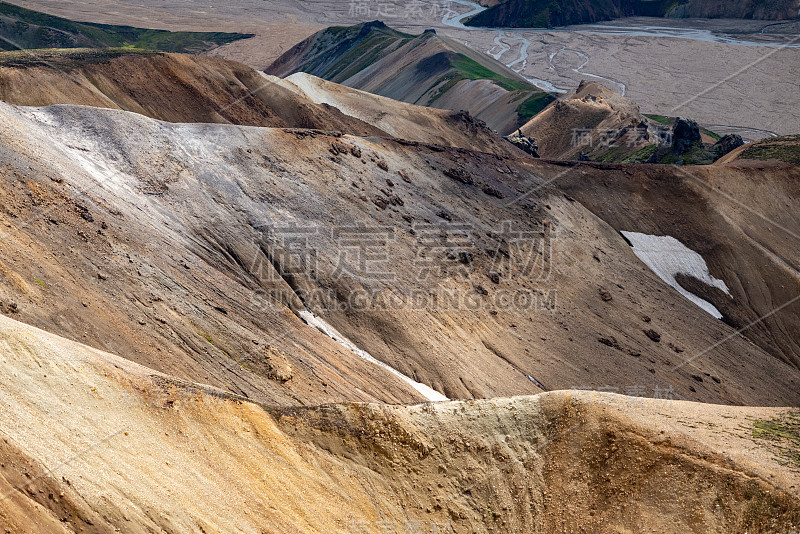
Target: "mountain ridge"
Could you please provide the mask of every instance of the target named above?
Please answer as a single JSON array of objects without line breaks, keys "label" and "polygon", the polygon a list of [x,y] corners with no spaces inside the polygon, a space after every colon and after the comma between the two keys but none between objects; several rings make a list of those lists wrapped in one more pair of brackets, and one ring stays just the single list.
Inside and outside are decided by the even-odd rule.
[{"label": "mountain ridge", "polygon": [[502,134],[510,133],[555,98],[537,88],[513,71],[483,54],[479,54],[456,42],[438,35],[432,29],[416,36],[398,32],[378,21],[348,27],[333,27],[321,31],[289,50],[264,71],[268,74],[283,77],[299,72],[306,72],[324,79],[405,102],[437,108],[467,111]]},{"label": "mountain ridge", "polygon": [[511,27],[515,28],[534,27],[550,27],[586,24],[633,16],[685,18],[736,18],[770,20],[791,20],[800,17],[800,3],[796,0],[782,0],[767,3],[756,0],[732,3],[723,1],[691,0],[682,0],[678,2],[671,0],[602,0],[598,2],[586,0],[507,0],[488,7],[485,11],[473,16],[466,22],[466,26],[485,27]]}]

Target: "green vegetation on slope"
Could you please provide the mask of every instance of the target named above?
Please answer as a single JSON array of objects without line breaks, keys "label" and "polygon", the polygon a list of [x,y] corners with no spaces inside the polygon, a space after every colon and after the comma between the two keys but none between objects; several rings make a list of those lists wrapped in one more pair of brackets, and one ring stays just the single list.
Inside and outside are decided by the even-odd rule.
[{"label": "green vegetation on slope", "polygon": [[0,51],[0,66],[13,67],[56,66],[60,68],[69,68],[73,66],[82,64],[103,62],[113,58],[128,55],[152,55],[162,53],[158,51],[135,48],[70,48],[68,49],[48,49]]},{"label": "green vegetation on slope", "polygon": [[793,463],[800,468],[800,412],[790,412],[783,417],[767,420],[757,420],[753,422],[752,436],[756,439],[767,440],[779,450],[779,455],[789,462]]},{"label": "green vegetation on slope", "polygon": [[451,89],[459,82],[463,80],[490,80],[507,91],[518,93],[514,101],[525,99],[516,109],[518,117],[518,126],[522,126],[554,100],[555,96],[540,90],[528,82],[507,77],[484,66],[472,59],[462,54],[455,54],[449,61],[453,70],[439,78],[432,87],[438,87],[436,94],[429,99],[428,106]]},{"label": "green vegetation on slope", "polygon": [[392,50],[399,48],[412,40],[414,36],[397,31],[378,21],[348,27],[340,26],[330,27],[315,35],[315,40],[301,71],[335,82],[341,83],[379,60]]},{"label": "green vegetation on slope", "polygon": [[742,159],[767,160],[772,159],[794,164],[800,164],[800,135],[794,135],[794,136],[778,137],[766,139],[753,144],[744,151],[741,156]]},{"label": "green vegetation on slope", "polygon": [[523,125],[540,112],[548,105],[556,99],[556,97],[549,93],[541,92],[529,96],[517,109],[517,113],[519,117],[519,126]]},{"label": "green vegetation on slope", "polygon": [[508,91],[528,91],[537,89],[533,85],[525,81],[512,79],[502,75],[485,67],[474,60],[462,54],[458,54],[451,62],[452,67],[465,79],[475,80],[484,79],[492,80],[498,85]]},{"label": "green vegetation on slope", "polygon": [[[326,80],[416,105],[467,111],[493,129],[504,134],[513,132],[556,98],[545,92],[492,59],[428,30],[414,36],[393,29],[378,20],[347,27],[337,26],[319,31],[284,54],[264,71],[268,74],[284,77],[300,71]],[[492,101],[487,101],[483,90],[495,84],[497,90],[491,92]],[[469,81],[480,81],[489,83],[461,83]]]},{"label": "green vegetation on slope", "polygon": [[0,2],[0,50],[40,49],[45,48],[136,48],[170,52],[199,53],[233,41],[252,37],[252,34],[212,32],[174,32],[122,26],[78,22],[26,9],[4,2]]}]

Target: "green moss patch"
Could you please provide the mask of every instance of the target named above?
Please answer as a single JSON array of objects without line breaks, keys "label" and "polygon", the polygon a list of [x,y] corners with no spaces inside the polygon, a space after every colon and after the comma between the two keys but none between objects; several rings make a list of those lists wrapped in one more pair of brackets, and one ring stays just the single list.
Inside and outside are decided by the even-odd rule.
[{"label": "green moss patch", "polygon": [[199,53],[238,40],[253,37],[253,34],[213,32],[176,32],[123,26],[78,22],[19,7],[5,2],[0,2],[0,50],[87,48],[130,48],[156,50],[166,52]]}]

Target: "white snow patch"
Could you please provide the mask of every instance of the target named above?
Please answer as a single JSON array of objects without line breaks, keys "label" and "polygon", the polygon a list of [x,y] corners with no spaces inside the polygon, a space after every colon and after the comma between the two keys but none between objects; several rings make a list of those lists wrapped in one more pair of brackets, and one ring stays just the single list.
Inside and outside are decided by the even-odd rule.
[{"label": "white snow patch", "polygon": [[307,324],[316,328],[360,357],[388,371],[407,383],[427,399],[433,402],[441,402],[450,400],[450,399],[424,384],[417,382],[388,365],[378,360],[365,351],[359,348],[351,341],[339,332],[331,325],[321,318],[306,310],[301,310],[299,315]]},{"label": "white snow patch", "polygon": [[682,295],[696,304],[714,317],[721,319],[722,315],[717,308],[707,301],[687,291],[678,284],[676,277],[679,273],[690,275],[710,286],[718,288],[730,296],[730,292],[724,281],[712,276],[705,261],[701,255],[685,246],[678,240],[670,236],[656,236],[633,232],[621,231],[631,244],[634,254],[665,282],[676,290]]}]

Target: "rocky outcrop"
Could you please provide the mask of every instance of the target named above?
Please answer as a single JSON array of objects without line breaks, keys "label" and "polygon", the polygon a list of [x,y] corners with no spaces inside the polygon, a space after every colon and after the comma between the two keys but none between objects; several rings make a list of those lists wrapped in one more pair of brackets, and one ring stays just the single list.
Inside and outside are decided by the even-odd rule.
[{"label": "rocky outcrop", "polygon": [[526,136],[518,129],[517,133],[505,137],[506,140],[530,155],[536,158],[540,158],[535,138]]},{"label": "rocky outcrop", "polygon": [[712,148],[715,154],[717,159],[722,157],[745,144],[741,136],[736,134],[727,134],[714,144]]},{"label": "rocky outcrop", "polygon": [[688,119],[678,118],[673,126],[672,139],[672,152],[677,155],[681,155],[687,152],[693,146],[702,143],[702,139],[699,126],[694,120]]}]

